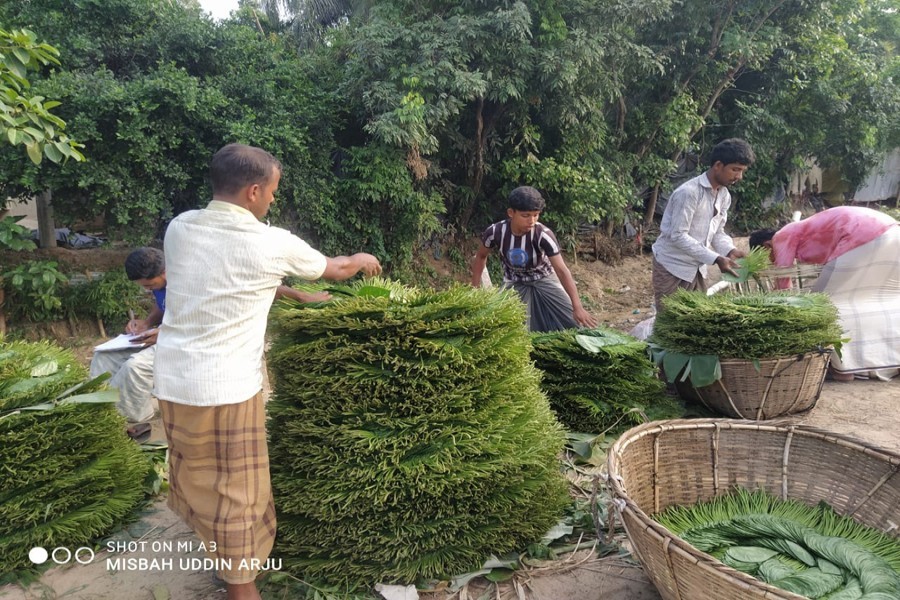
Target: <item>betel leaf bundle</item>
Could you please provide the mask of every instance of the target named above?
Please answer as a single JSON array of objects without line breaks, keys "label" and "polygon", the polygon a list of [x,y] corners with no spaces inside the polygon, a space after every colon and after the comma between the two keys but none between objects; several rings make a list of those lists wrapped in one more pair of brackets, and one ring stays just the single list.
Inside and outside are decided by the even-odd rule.
[{"label": "betel leaf bundle", "polygon": [[678,404],[664,395],[664,385],[656,375],[656,369],[647,354],[647,344],[623,333],[602,326],[595,329],[567,330],[532,334],[533,349],[532,354],[536,366],[543,372],[542,387],[549,398],[551,407],[561,422],[571,431],[597,433],[612,430],[618,431],[646,421],[679,416],[683,412]]},{"label": "betel leaf bundle", "polygon": [[716,294],[709,296],[703,293],[680,290],[662,300],[663,307],[656,318],[650,342],[670,352],[677,352],[687,355],[715,355],[719,358],[759,359],[799,354],[831,346],[840,347],[842,331],[838,323],[837,310],[826,294],[819,293],[759,292],[742,295]]},{"label": "betel leaf bundle", "polygon": [[48,342],[5,341],[0,338],[0,412],[48,401],[87,378],[87,372],[72,353]]},{"label": "betel leaf bundle", "polygon": [[900,541],[837,513],[825,503],[812,507],[793,500],[781,500],[762,491],[752,492],[739,488],[733,492],[696,505],[671,507],[653,518],[688,543],[732,567],[782,589],[813,599],[846,600],[884,600],[900,598]]},{"label": "betel leaf bundle", "polygon": [[771,267],[770,251],[766,248],[761,246],[751,250],[747,255],[736,260],[738,266],[735,270],[736,276],[727,273],[722,273],[722,280],[735,283],[744,283],[755,277],[760,273]]},{"label": "betel leaf bundle", "polygon": [[268,358],[273,384],[273,398],[269,403],[270,456],[279,527],[277,554],[287,568],[307,578],[357,589],[386,581],[408,582],[455,575],[479,568],[488,557],[527,547],[557,523],[569,499],[557,458],[565,438],[539,386],[539,372],[531,365],[529,335],[524,326],[524,309],[516,295],[459,287],[441,292],[421,291],[380,280],[332,290],[332,302],[308,306],[282,304],[273,310],[274,340]]},{"label": "betel leaf bundle", "polygon": [[0,464],[4,467],[0,481],[0,549],[0,578],[31,566],[27,553],[34,546],[76,548],[90,543],[112,532],[144,498],[144,481],[150,471],[150,465],[140,449],[125,433],[125,420],[114,410],[115,393],[107,400],[98,393],[88,394],[96,384],[82,385],[77,396],[70,396],[53,403],[55,398],[88,379],[87,369],[78,363],[70,352],[45,343],[0,342],[0,396],[6,404],[0,405]]}]

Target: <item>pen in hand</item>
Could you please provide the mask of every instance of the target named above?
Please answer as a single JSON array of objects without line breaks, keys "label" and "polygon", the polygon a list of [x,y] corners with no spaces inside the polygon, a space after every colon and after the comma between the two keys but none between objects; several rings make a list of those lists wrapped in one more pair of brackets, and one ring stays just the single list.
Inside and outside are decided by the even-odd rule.
[{"label": "pen in hand", "polygon": [[133,344],[137,344],[147,346],[153,345],[156,343],[159,331],[157,327],[146,330],[134,335],[131,340]]},{"label": "pen in hand", "polygon": [[129,334],[133,334],[137,333],[137,325],[133,310],[129,309],[128,312],[129,320],[125,328],[125,332]]}]

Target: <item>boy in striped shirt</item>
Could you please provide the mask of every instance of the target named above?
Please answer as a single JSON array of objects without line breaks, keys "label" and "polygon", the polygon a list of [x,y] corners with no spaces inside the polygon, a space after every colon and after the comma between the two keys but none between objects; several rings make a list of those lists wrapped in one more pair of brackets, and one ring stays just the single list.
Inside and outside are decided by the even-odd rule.
[{"label": "boy in striped shirt", "polygon": [[575,282],[561,254],[561,248],[553,232],[538,221],[546,202],[534,187],[522,186],[510,192],[507,219],[490,225],[482,235],[482,244],[472,262],[472,286],[480,287],[488,256],[493,248],[499,250],[504,273],[504,288],[514,288],[526,306],[528,328],[532,331],[551,331],[579,327],[597,327],[597,320],[582,307]]}]

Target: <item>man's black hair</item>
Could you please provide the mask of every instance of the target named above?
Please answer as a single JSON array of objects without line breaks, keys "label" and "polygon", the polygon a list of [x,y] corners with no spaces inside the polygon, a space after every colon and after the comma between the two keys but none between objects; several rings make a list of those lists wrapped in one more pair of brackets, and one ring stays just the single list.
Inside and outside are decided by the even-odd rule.
[{"label": "man's black hair", "polygon": [[711,166],[720,161],[725,165],[736,163],[747,166],[751,166],[755,161],[755,155],[749,143],[743,139],[737,138],[730,138],[722,141],[714,146],[709,156],[709,165]]},{"label": "man's black hair", "polygon": [[279,172],[283,169],[281,163],[273,156],[263,149],[242,144],[228,144],[222,148],[213,156],[210,167],[210,175],[213,194],[232,195],[246,186],[256,184],[263,185],[267,184],[272,176],[272,171],[274,166]]},{"label": "man's black hair", "polygon": [[164,253],[156,248],[146,247],[142,247],[131,252],[125,260],[125,269],[128,279],[132,281],[140,279],[152,279],[161,275],[165,272],[165,264]]},{"label": "man's black hair", "polygon": [[523,211],[542,211],[545,206],[545,201],[538,190],[530,186],[521,186],[514,189],[510,194],[508,200],[508,207],[514,210]]},{"label": "man's black hair", "polygon": [[766,242],[770,241],[773,237],[776,231],[771,229],[763,229],[752,232],[749,238],[749,247],[752,249],[762,246]]}]

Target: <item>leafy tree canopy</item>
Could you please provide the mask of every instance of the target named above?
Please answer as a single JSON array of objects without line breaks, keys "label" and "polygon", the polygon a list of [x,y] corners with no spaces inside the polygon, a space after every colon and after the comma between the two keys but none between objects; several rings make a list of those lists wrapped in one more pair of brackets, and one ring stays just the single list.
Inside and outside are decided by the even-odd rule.
[{"label": "leafy tree canopy", "polygon": [[[818,157],[821,164],[839,166],[850,183],[855,185],[872,163],[874,154],[897,137],[897,0],[769,0],[671,3],[661,0],[630,3],[530,1],[508,2],[416,2],[393,0],[379,3],[344,3],[340,19],[332,10],[321,10],[322,21],[334,26],[326,51],[344,66],[342,96],[353,100],[354,132],[367,140],[403,148],[423,184],[439,188],[446,199],[450,223],[462,230],[499,214],[505,190],[522,182],[537,185],[549,196],[547,217],[565,233],[584,221],[619,220],[642,188],[666,191],[677,161],[686,154],[701,154],[718,140],[735,135],[748,138],[759,148],[760,163],[737,193],[749,215],[803,158]],[[309,18],[320,2],[283,2]]]},{"label": "leafy tree canopy", "polygon": [[84,159],[78,148],[83,147],[62,133],[66,122],[49,111],[61,104],[57,101],[47,100],[42,96],[29,94],[31,85],[28,78],[28,70],[37,70],[49,64],[58,64],[58,51],[48,44],[38,42],[34,33],[27,29],[7,30],[0,28],[0,137],[14,146],[24,145],[28,156],[33,163],[40,164],[44,156],[56,163],[69,158],[79,161]]},{"label": "leafy tree canopy", "polygon": [[463,235],[502,215],[508,189],[526,183],[539,187],[549,199],[545,218],[565,240],[584,222],[618,224],[634,210],[651,222],[654,198],[672,187],[671,176],[682,156],[699,155],[721,138],[741,135],[755,145],[759,160],[737,192],[736,223],[748,227],[764,218],[761,201],[805,158],[839,167],[852,185],[862,177],[880,149],[898,142],[898,0],[698,0],[572,1],[548,0],[486,1],[244,0],[231,21],[213,24],[192,0],[31,0],[0,5],[0,24],[38,31],[60,49],[65,63],[49,62],[33,74],[33,94],[62,100],[57,116],[69,123],[68,133],[83,144],[87,162],[33,167],[6,146],[0,150],[0,194],[53,189],[56,214],[73,219],[103,214],[109,224],[134,240],[152,238],[172,215],[206,202],[208,158],[224,143],[238,141],[267,147],[286,164],[275,217],[331,253],[360,249],[376,251],[390,267],[409,263],[415,242],[441,229]]},{"label": "leafy tree canopy", "polygon": [[295,52],[276,37],[261,36],[256,28],[239,21],[218,26],[202,16],[196,3],[179,4],[163,0],[109,0],[74,3],[51,0],[34,0],[0,6],[0,21],[31,25],[45,32],[62,49],[67,61],[33,84],[35,89],[65,102],[59,109],[73,135],[83,143],[87,162],[37,170],[0,149],[1,192],[13,194],[53,188],[57,218],[74,220],[103,215],[109,227],[138,243],[160,234],[163,223],[179,212],[205,204],[209,197],[207,171],[211,155],[226,142],[242,142],[266,147],[284,162],[287,176],[281,183],[280,199],[291,208],[314,203],[319,195],[328,192],[331,104],[328,94],[313,88]]}]

